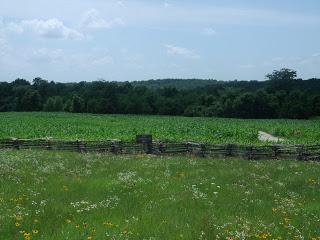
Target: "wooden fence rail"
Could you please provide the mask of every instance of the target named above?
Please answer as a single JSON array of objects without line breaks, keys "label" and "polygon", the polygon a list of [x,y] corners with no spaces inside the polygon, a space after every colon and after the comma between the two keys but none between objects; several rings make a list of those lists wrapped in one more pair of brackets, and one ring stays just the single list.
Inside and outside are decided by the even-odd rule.
[{"label": "wooden fence rail", "polygon": [[153,141],[147,144],[143,143],[139,143],[132,141],[109,140],[103,141],[82,141],[78,140],[74,141],[70,141],[47,139],[2,139],[0,142],[0,149],[34,149],[57,150],[83,152],[98,152],[118,154],[156,154],[160,155],[171,154],[189,154],[204,157],[237,157],[250,160],[269,159],[309,161],[320,161],[320,145],[278,145],[252,146],[229,144],[215,144],[188,142],[186,142]]}]

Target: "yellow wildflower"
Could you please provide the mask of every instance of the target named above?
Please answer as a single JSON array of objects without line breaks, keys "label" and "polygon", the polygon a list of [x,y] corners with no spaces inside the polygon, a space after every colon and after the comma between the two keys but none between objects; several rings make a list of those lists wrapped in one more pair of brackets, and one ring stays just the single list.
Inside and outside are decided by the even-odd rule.
[{"label": "yellow wildflower", "polygon": [[27,240],[31,240],[31,234],[26,232],[22,235],[24,235],[24,239]]},{"label": "yellow wildflower", "polygon": [[106,221],[102,223],[104,224],[102,225],[106,225],[111,227],[115,225],[110,221]]},{"label": "yellow wildflower", "polygon": [[268,233],[260,233],[256,235],[258,238],[262,239],[266,239],[271,236],[271,234],[267,232]]}]

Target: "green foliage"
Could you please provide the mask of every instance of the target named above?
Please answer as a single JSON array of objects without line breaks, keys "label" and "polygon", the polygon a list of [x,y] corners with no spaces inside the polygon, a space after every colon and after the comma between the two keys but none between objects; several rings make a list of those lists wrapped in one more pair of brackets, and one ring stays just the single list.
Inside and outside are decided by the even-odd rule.
[{"label": "green foliage", "polygon": [[[263,82],[253,81],[234,81],[226,82],[211,80],[199,80],[195,79],[183,80],[179,79],[146,81],[129,83],[99,81],[74,83],[57,83],[39,78],[35,78],[32,84],[23,79],[18,79],[11,83],[0,83],[0,111],[63,111],[78,113],[83,112],[109,114],[137,114],[160,115],[206,116],[215,117],[242,118],[290,118],[305,119],[319,115],[320,79],[301,80],[296,78],[296,71],[288,69],[282,69],[267,75],[268,80]],[[61,99],[63,99],[63,107],[61,107]]]},{"label": "green foliage", "polygon": [[296,71],[289,69],[284,68],[278,71],[276,70],[271,74],[267,74],[266,76],[269,80],[268,84],[268,88],[270,91],[289,90],[295,88],[296,83],[296,79],[297,75]]},{"label": "green foliage", "polygon": [[82,98],[76,95],[74,95],[72,99],[70,108],[70,112],[76,113],[80,113],[83,112],[84,108],[84,103]]},{"label": "green foliage", "polygon": [[285,81],[294,80],[297,76],[297,75],[296,71],[290,69],[284,68],[278,71],[279,70],[272,71],[274,72],[265,76],[271,81]]},{"label": "green foliage", "polygon": [[211,79],[207,80],[199,79],[156,79],[158,80],[139,81],[135,81],[131,83],[134,86],[144,86],[151,89],[175,88],[181,90],[189,90],[201,87],[206,87],[211,85],[215,85],[219,82],[217,80],[213,80]]},{"label": "green foliage", "polygon": [[154,139],[177,141],[191,141],[217,143],[258,144],[264,144],[258,141],[258,131],[264,131],[286,139],[285,143],[296,144],[314,144],[319,143],[320,135],[320,121],[316,119],[312,120],[247,120],[234,119],[194,117],[196,118],[182,117],[150,116],[124,115],[104,115],[82,114],[60,113],[11,113],[0,113],[0,139],[13,137],[20,138],[38,138],[51,137],[57,139],[66,139],[73,140],[77,139],[92,140],[118,139],[123,140],[134,140],[136,134],[149,133],[153,135]]},{"label": "green foliage", "polygon": [[27,89],[25,92],[23,87],[22,89],[21,87],[22,93],[21,98],[19,99],[17,108],[20,110],[31,111],[39,111],[41,107],[41,97],[38,91],[37,90]]},{"label": "green foliage", "polygon": [[62,97],[58,96],[54,97],[49,97],[45,104],[43,108],[44,111],[49,112],[58,112],[63,111],[63,101]]}]

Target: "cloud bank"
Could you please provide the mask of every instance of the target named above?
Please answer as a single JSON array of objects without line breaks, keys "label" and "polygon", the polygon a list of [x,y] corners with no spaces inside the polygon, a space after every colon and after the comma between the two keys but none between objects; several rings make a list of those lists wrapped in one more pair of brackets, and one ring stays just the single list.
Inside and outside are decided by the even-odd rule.
[{"label": "cloud bank", "polygon": [[49,38],[65,39],[78,40],[83,38],[83,34],[80,32],[74,29],[68,27],[61,21],[57,19],[53,18],[54,19],[42,20],[35,19],[31,20],[23,20],[20,25],[24,31],[28,31],[29,30],[38,35],[42,37]]},{"label": "cloud bank", "polygon": [[181,47],[172,45],[165,45],[167,53],[170,56],[180,56],[180,57],[196,59],[200,58],[201,57],[193,52],[193,51],[186,48]]}]

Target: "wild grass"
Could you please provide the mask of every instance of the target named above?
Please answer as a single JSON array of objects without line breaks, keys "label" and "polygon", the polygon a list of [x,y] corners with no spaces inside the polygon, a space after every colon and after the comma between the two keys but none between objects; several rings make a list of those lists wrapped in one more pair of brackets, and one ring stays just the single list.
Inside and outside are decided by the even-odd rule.
[{"label": "wild grass", "polygon": [[215,143],[258,144],[265,144],[258,141],[258,131],[264,131],[287,140],[283,143],[298,144],[312,144],[319,143],[320,135],[320,120],[287,120],[283,119],[275,120],[249,120],[233,119],[211,118],[199,118],[156,116],[112,115],[75,114],[67,113],[44,113],[40,112],[28,113],[19,113],[11,112],[9,113],[0,113],[0,138],[36,138],[51,137],[57,139],[66,139],[73,140],[77,139],[86,140],[118,139],[123,140],[133,140],[136,134],[149,133],[153,135],[154,139],[180,141],[191,141]]},{"label": "wild grass", "polygon": [[19,151],[7,150],[0,153],[0,239],[136,239],[313,239],[320,239],[320,164],[315,162],[223,160],[177,156],[173,157],[145,156],[125,156],[71,153],[48,151]]}]

